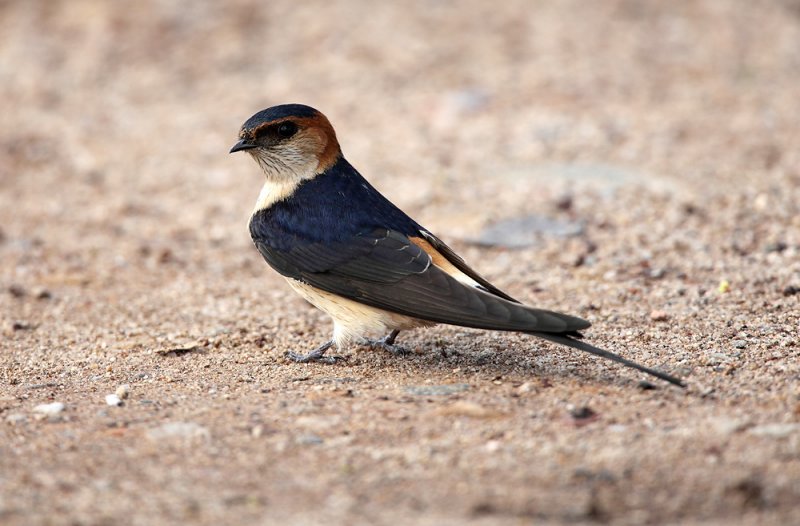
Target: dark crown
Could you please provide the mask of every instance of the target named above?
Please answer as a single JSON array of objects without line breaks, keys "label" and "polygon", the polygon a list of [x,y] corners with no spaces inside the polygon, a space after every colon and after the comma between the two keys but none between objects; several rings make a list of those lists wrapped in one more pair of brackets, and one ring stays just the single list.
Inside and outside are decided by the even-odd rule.
[{"label": "dark crown", "polygon": [[242,126],[242,130],[251,130],[264,123],[291,117],[308,118],[316,117],[320,114],[316,109],[302,104],[286,104],[268,108],[261,111],[250,117]]}]

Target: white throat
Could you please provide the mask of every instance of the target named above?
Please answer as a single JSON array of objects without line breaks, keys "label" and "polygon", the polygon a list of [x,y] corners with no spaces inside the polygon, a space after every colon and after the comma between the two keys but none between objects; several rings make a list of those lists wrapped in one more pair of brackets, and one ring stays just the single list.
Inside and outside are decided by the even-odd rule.
[{"label": "white throat", "polygon": [[294,191],[301,182],[297,180],[274,181],[267,179],[262,188],[257,199],[253,212],[268,208],[278,202],[286,199],[292,195]]},{"label": "white throat", "polygon": [[308,155],[303,155],[291,148],[285,148],[284,151],[267,153],[254,151],[249,152],[262,169],[265,175],[266,179],[255,205],[254,212],[263,209],[268,208],[274,204],[291,196],[300,183],[315,176],[318,162],[312,156],[310,160]]}]

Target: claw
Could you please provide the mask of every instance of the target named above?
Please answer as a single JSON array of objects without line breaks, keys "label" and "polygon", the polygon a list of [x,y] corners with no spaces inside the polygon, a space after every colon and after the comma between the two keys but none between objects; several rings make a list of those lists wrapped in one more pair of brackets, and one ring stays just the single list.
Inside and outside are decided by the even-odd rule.
[{"label": "claw", "polygon": [[395,345],[394,343],[400,331],[398,330],[393,330],[390,334],[378,340],[368,340],[367,343],[370,347],[377,347],[389,352],[396,356],[401,355],[411,354],[411,351],[399,345]]},{"label": "claw", "polygon": [[321,345],[307,354],[301,354],[290,351],[285,352],[285,356],[289,359],[298,363],[304,363],[317,362],[329,364],[333,364],[340,360],[344,360],[346,358],[339,356],[325,356],[325,353],[334,343],[333,339]]}]

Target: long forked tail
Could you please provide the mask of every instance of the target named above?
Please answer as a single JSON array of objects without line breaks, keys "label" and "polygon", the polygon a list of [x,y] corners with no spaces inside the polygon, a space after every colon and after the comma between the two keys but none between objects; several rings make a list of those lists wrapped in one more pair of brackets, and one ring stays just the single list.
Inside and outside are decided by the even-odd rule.
[{"label": "long forked tail", "polygon": [[680,387],[685,388],[686,384],[683,380],[665,373],[652,369],[629,360],[609,351],[604,350],[579,340],[574,339],[568,336],[556,334],[540,332],[532,332],[528,333],[555,343],[567,346],[599,356],[622,364],[627,367],[635,369],[651,375],[671,383]]}]

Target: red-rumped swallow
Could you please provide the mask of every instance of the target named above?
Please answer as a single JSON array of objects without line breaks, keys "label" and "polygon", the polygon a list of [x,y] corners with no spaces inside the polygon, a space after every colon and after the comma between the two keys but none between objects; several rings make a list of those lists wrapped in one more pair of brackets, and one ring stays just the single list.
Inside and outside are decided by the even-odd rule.
[{"label": "red-rumped swallow", "polygon": [[440,239],[412,219],[369,184],[343,156],[333,128],[325,116],[311,107],[297,104],[275,106],[256,113],[244,123],[230,152],[247,151],[267,176],[248,226],[253,240],[266,262],[286,279],[296,292],[332,317],[334,324],[333,338],[307,354],[286,353],[295,362],[334,361],[324,353],[333,346],[342,347],[354,341],[363,343],[368,335],[389,334],[372,343],[393,351],[398,331],[441,323],[489,330],[518,331],[600,356],[685,388],[684,381],[578,340],[591,323],[579,317],[525,306],[484,279]]}]

